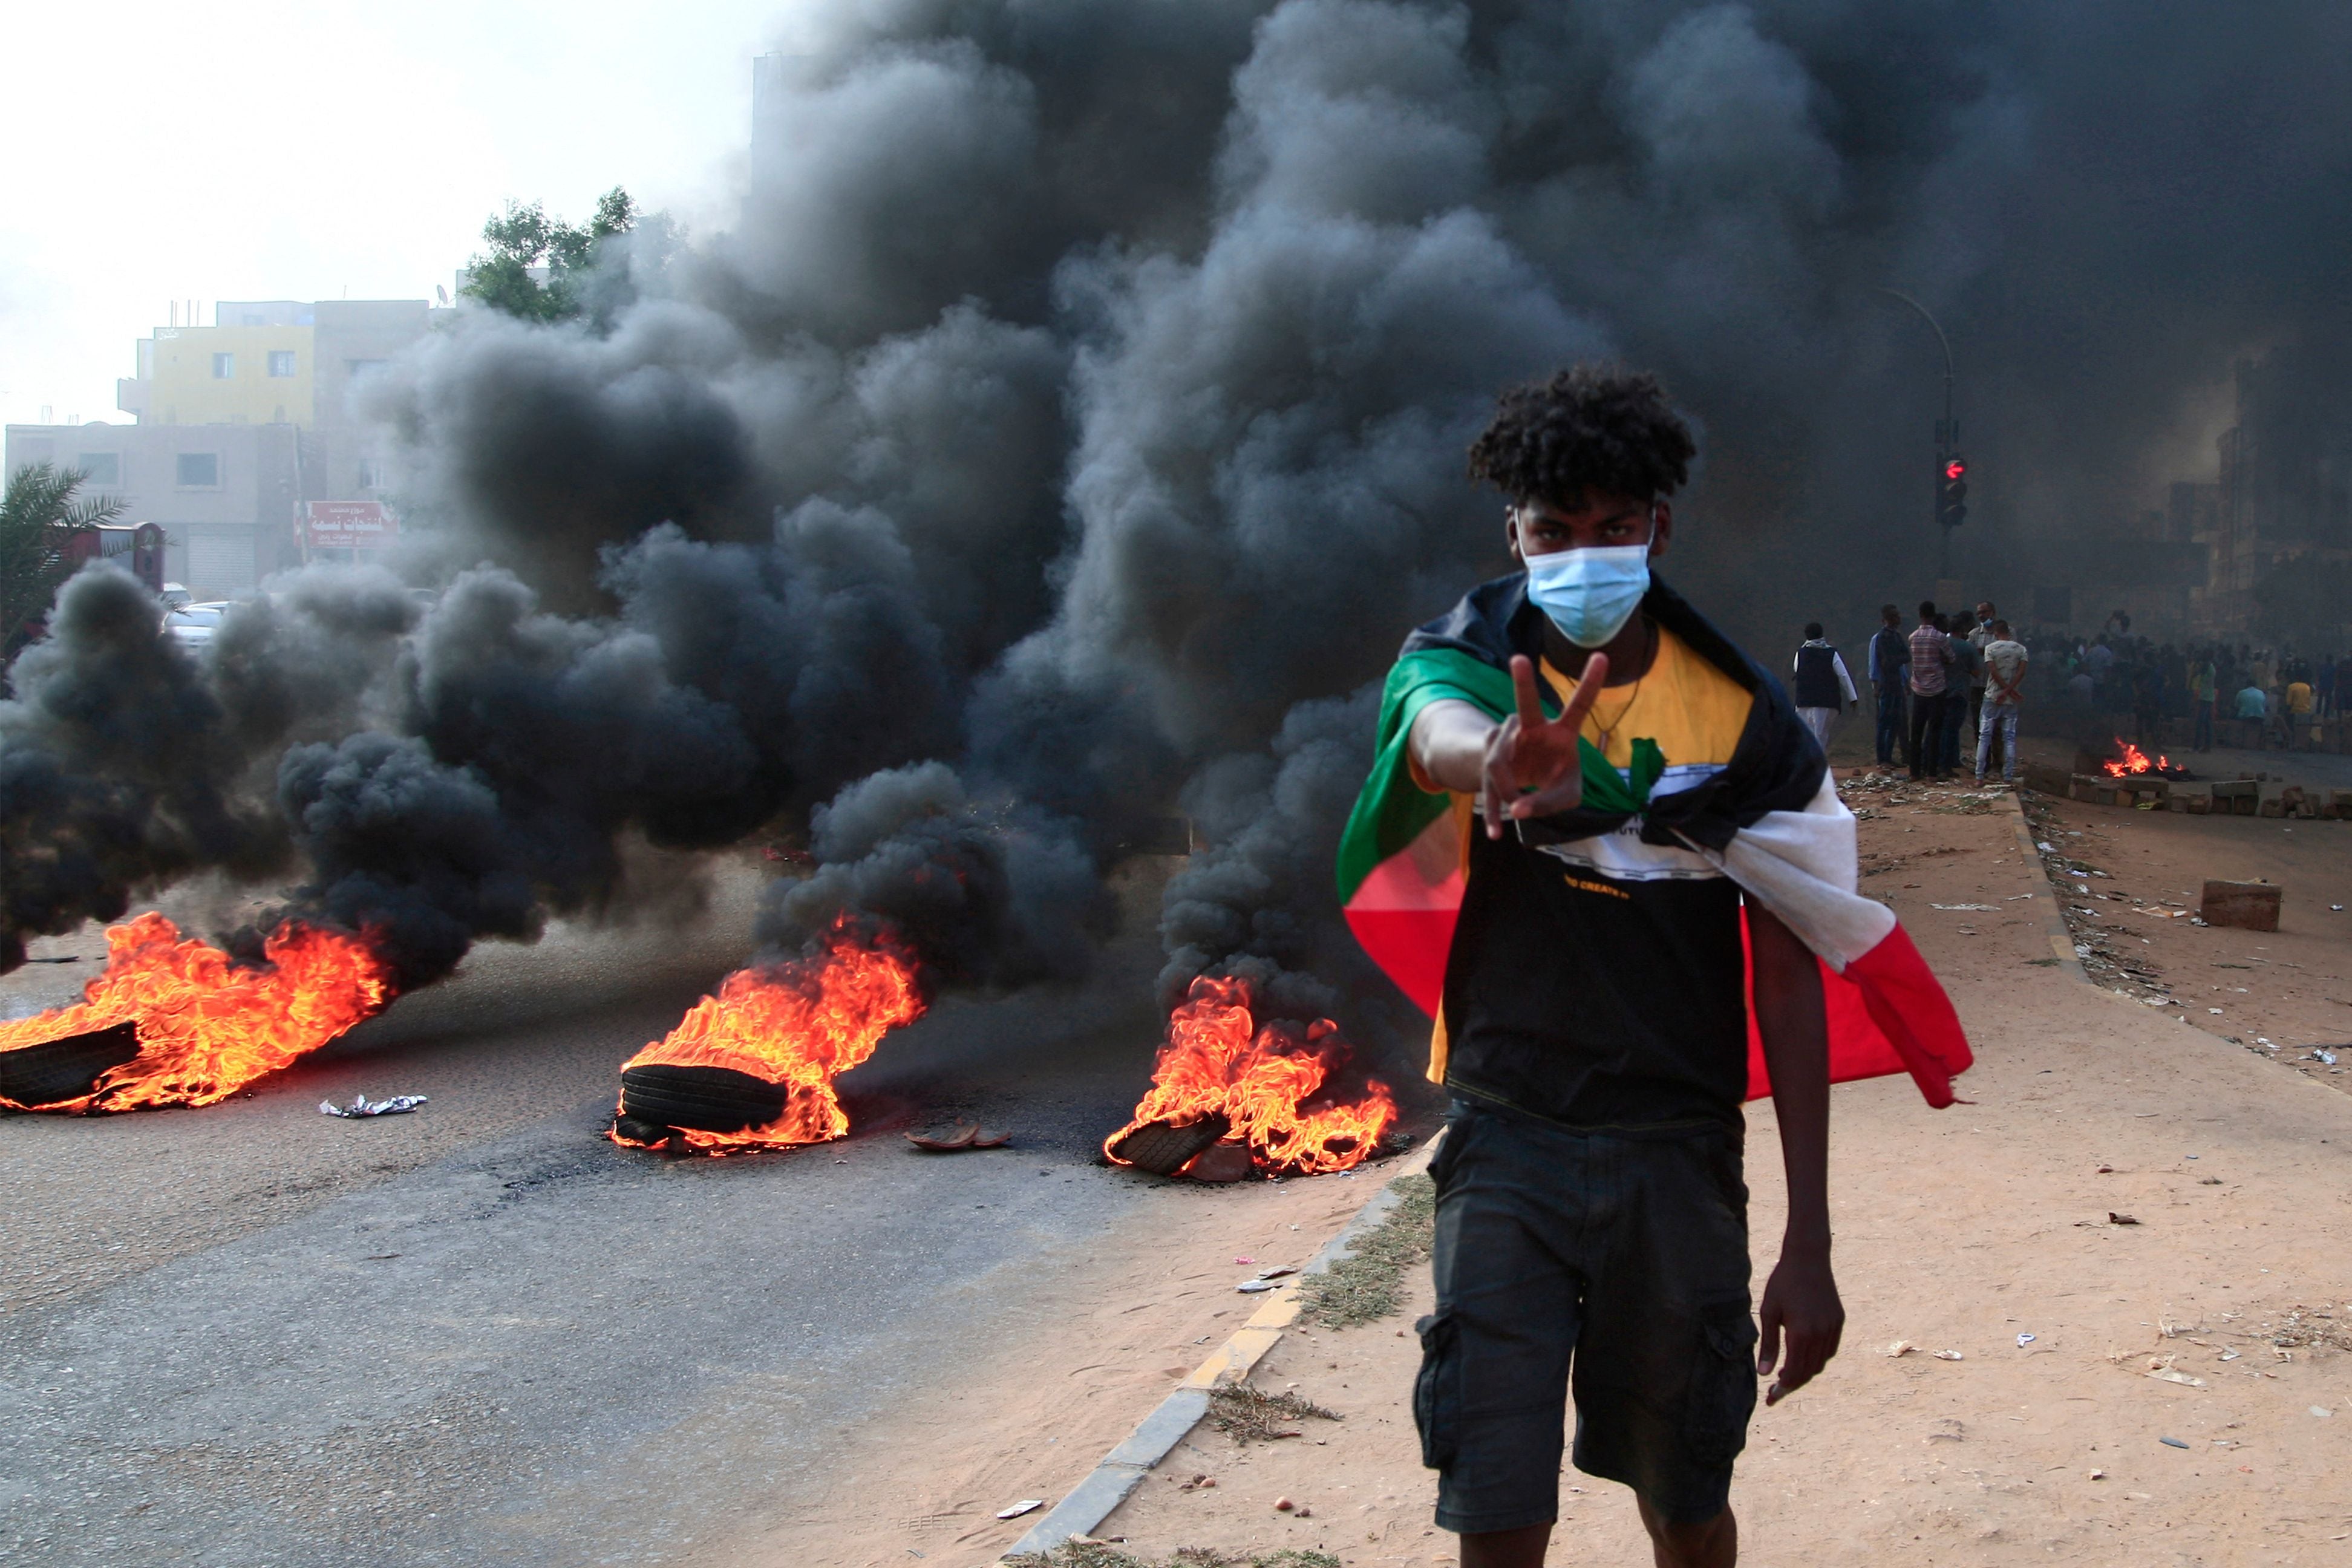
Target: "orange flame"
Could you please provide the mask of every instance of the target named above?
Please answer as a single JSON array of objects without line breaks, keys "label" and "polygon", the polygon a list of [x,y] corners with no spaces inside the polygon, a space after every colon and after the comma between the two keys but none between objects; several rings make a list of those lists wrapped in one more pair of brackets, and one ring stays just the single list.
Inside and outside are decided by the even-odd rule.
[{"label": "orange flame", "polygon": [[2153,770],[2169,770],[2172,766],[2166,756],[2160,755],[2152,762],[2138,747],[2117,737],[2115,742],[2122,753],[2120,762],[2113,760],[2103,763],[2104,771],[2113,777],[2121,778],[2147,773]]},{"label": "orange flame", "polygon": [[[679,1128],[688,1147],[713,1155],[819,1142],[843,1137],[850,1126],[833,1087],[835,1078],[869,1058],[887,1031],[916,1020],[925,1010],[911,957],[887,938],[869,940],[852,931],[845,919],[827,934],[824,952],[772,966],[740,970],[726,977],[716,994],[698,1003],[671,1032],[623,1063],[622,1071],[646,1064],[727,1068],[787,1088],[782,1114],[766,1126],[725,1134]],[[613,1132],[614,1142],[648,1147]]]},{"label": "orange flame", "polygon": [[[264,942],[268,967],[238,963],[219,949],[183,936],[171,920],[152,911],[106,931],[109,956],[105,971],[85,987],[85,1002],[0,1026],[0,1051],[14,1050],[131,1022],[140,1050],[132,1060],[105,1071],[89,1095],[38,1108],[51,1111],[118,1110],[212,1104],[329,1042],[386,1005],[394,994],[388,970],[366,942],[288,921]],[[0,1098],[0,1107],[30,1110]]]},{"label": "orange flame", "polygon": [[1129,1124],[1105,1142],[1106,1155],[1116,1143],[1140,1127],[1156,1122],[1187,1126],[1216,1113],[1230,1119],[1233,1137],[1248,1143],[1255,1164],[1270,1172],[1307,1174],[1345,1171],[1370,1156],[1396,1118],[1397,1109],[1387,1087],[1373,1079],[1359,1100],[1304,1110],[1349,1053],[1333,1021],[1319,1018],[1300,1034],[1277,1023],[1255,1027],[1248,985],[1243,979],[1202,977],[1194,979],[1188,998],[1170,1016],[1167,1037],[1155,1063],[1153,1080]]}]

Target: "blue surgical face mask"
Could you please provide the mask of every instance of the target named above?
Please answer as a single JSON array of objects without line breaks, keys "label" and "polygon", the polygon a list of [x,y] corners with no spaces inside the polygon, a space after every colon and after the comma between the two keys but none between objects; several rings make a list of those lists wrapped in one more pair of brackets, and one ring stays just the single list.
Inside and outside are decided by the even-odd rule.
[{"label": "blue surgical face mask", "polygon": [[1570,642],[1584,649],[1601,647],[1618,633],[1634,613],[1650,584],[1649,542],[1632,545],[1572,549],[1525,556],[1529,595]]}]

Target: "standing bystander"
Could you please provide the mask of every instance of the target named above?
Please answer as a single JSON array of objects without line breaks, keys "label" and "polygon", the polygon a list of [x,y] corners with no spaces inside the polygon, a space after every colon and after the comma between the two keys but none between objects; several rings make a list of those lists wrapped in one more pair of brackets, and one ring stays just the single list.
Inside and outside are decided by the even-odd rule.
[{"label": "standing bystander", "polygon": [[1891,767],[1896,760],[1896,751],[1905,745],[1906,694],[1909,649],[1896,605],[1887,605],[1882,607],[1882,626],[1870,639],[1868,657],[1868,678],[1874,690],[1876,761],[1883,767]]},{"label": "standing bystander", "polygon": [[2021,701],[2021,686],[2027,671],[2029,651],[2023,644],[2012,638],[2006,620],[1991,622],[1992,638],[1982,651],[1987,683],[1983,713],[1979,724],[1974,774],[1980,785],[1986,775],[1991,748],[1997,740],[2001,751],[2003,784],[2015,784],[2018,767],[2018,728]]},{"label": "standing bystander", "polygon": [[1940,756],[1942,774],[1956,777],[1963,764],[1961,733],[1964,721],[1969,719],[1970,688],[1981,679],[1981,659],[1979,647],[1969,640],[1969,618],[1967,615],[1957,614],[1937,623],[1947,633],[1947,647],[1952,662],[1948,674],[1948,695],[1943,719],[1943,741]]},{"label": "standing bystander", "polygon": [[1938,628],[1935,605],[1929,600],[1919,605],[1919,625],[1909,634],[1908,687],[1912,703],[1908,734],[1909,773],[1913,780],[1940,776],[1943,714],[1947,691],[1947,672],[1951,658],[1947,636]]}]

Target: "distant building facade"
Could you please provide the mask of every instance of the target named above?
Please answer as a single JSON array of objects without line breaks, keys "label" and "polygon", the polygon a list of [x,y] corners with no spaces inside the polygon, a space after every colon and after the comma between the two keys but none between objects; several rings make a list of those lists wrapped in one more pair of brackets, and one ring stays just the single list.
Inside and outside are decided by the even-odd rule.
[{"label": "distant building facade", "polygon": [[138,423],[6,426],[5,470],[46,459],[86,473],[85,493],[106,493],[126,500],[125,521],[160,523],[168,536],[167,575],[204,599],[249,595],[266,575],[303,559],[310,503],[381,503],[385,500],[383,461],[371,430],[354,415],[354,397],[392,359],[431,330],[435,311],[420,300],[224,301],[215,306],[213,326],[163,326],[137,343],[136,375],[117,382],[118,406]]},{"label": "distant building facade", "polygon": [[222,423],[196,425],[9,425],[4,430],[5,471],[45,461],[86,474],[85,493],[116,496],[127,503],[121,521],[159,523],[167,538],[165,575],[204,600],[251,595],[265,574],[298,562],[295,524],[301,512],[301,432],[292,424]]}]

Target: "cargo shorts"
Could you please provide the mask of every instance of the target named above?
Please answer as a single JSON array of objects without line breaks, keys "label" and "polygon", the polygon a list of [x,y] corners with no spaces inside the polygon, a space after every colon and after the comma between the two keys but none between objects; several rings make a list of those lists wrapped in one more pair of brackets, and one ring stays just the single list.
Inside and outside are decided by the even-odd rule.
[{"label": "cargo shorts", "polygon": [[1436,1523],[1461,1533],[1515,1530],[1557,1519],[1566,1404],[1572,1383],[1576,1416],[1573,1460],[1581,1472],[1629,1485],[1668,1523],[1703,1523],[1721,1513],[1757,1396],[1741,1131],[1727,1124],[1655,1131],[1580,1131],[1458,1098],[1429,1171],[1438,1190],[1433,1255],[1437,1310],[1418,1323],[1424,1355],[1413,1394],[1424,1464],[1440,1472]]}]

